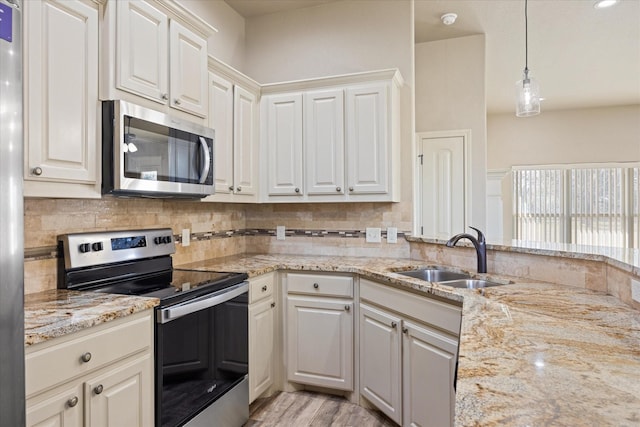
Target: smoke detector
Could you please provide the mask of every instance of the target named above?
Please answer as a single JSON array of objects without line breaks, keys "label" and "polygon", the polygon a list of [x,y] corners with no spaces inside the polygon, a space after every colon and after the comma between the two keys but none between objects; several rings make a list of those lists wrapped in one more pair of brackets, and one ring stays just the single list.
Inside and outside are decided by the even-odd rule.
[{"label": "smoke detector", "polygon": [[457,18],[457,14],[453,13],[447,13],[443,15],[442,14],[441,19],[444,25],[450,25],[454,24]]}]

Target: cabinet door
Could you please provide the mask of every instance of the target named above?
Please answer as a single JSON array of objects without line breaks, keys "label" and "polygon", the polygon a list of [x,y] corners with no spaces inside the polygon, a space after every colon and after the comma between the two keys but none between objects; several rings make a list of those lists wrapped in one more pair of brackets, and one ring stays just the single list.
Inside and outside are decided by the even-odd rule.
[{"label": "cabinet door", "polygon": [[389,192],[389,166],[390,146],[391,141],[389,125],[388,97],[389,85],[382,83],[347,89],[346,109],[347,137],[348,189],[350,194],[383,194]]},{"label": "cabinet door", "polygon": [[403,400],[404,426],[453,426],[455,403],[454,382],[457,353],[457,340],[435,331],[411,322],[404,322],[403,335]]},{"label": "cabinet door", "polygon": [[303,162],[302,153],[302,94],[270,95],[266,98],[267,107],[267,131],[266,140],[268,155],[268,195],[302,195],[302,166]]},{"label": "cabinet door", "polygon": [[117,87],[163,104],[167,104],[168,96],[168,20],[167,16],[143,0],[117,0],[116,5],[117,20],[116,75],[116,83]]},{"label": "cabinet door", "polygon": [[326,298],[303,298],[288,296],[287,301],[287,357],[288,380],[295,382],[344,390],[353,390],[353,321],[352,312],[353,302]]},{"label": "cabinet door", "polygon": [[88,183],[95,183],[97,174],[97,145],[99,104],[98,99],[98,10],[83,2],[74,0],[68,1],[45,0],[24,2],[26,17],[25,61],[26,91],[26,136],[25,179],[30,180]]},{"label": "cabinet door", "polygon": [[269,388],[274,383],[274,339],[275,317],[275,303],[272,297],[259,303],[254,304],[249,307],[249,401],[252,402]]},{"label": "cabinet door", "polygon": [[395,422],[400,424],[402,420],[401,389],[401,319],[391,314],[361,303],[360,308],[360,391],[362,395]]},{"label": "cabinet door", "polygon": [[94,427],[119,427],[123,426],[140,427],[153,425],[153,404],[154,394],[151,361],[150,355],[147,354],[134,360],[125,363],[111,369],[107,372],[86,382],[84,392],[86,404],[86,425]]},{"label": "cabinet door", "polygon": [[210,72],[209,103],[209,126],[215,130],[215,156],[214,161],[215,175],[215,193],[232,193],[234,188],[233,181],[233,162],[234,158],[233,147],[233,84],[227,80]]},{"label": "cabinet door", "polygon": [[345,194],[344,183],[344,99],[343,90],[321,90],[304,93],[304,130],[306,191],[308,195],[329,194]]},{"label": "cabinet door", "polygon": [[170,105],[175,108],[202,117],[206,117],[208,104],[207,99],[207,82],[208,78],[207,67],[207,41],[175,21],[171,19],[169,28],[170,38]]},{"label": "cabinet door", "polygon": [[257,161],[258,145],[257,132],[256,128],[257,124],[257,103],[256,96],[252,93],[236,85],[234,91],[234,173],[235,195],[257,196]]},{"label": "cabinet door", "polygon": [[43,399],[37,398],[27,400],[26,405],[26,426],[31,427],[79,427],[83,426],[83,402],[82,385],[78,383],[57,388],[49,397]]}]

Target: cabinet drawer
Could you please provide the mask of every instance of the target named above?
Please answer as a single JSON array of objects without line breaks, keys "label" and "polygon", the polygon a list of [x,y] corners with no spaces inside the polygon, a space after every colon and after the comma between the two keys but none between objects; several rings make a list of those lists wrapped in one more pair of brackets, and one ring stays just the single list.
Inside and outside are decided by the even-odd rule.
[{"label": "cabinet drawer", "polygon": [[251,304],[256,302],[267,298],[273,295],[274,291],[275,281],[275,273],[267,273],[269,274],[262,275],[255,278],[249,278],[249,303]]},{"label": "cabinet drawer", "polygon": [[353,297],[353,278],[348,276],[323,275],[315,274],[307,274],[289,273],[287,276],[288,293],[294,293],[314,295],[320,295],[342,297]]},{"label": "cabinet drawer", "polygon": [[[140,316],[137,315],[112,321],[89,329],[27,348],[27,353],[25,359],[25,385],[27,397],[35,393],[107,365],[113,362],[135,353],[152,348],[152,309]],[[85,362],[82,356],[89,358],[90,353],[90,359]]]}]

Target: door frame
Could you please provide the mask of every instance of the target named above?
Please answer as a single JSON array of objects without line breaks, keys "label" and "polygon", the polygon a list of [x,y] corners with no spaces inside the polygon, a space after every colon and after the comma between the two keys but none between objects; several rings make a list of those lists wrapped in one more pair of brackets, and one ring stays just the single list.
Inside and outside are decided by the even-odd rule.
[{"label": "door frame", "polygon": [[[463,138],[463,147],[464,177],[463,181],[464,193],[464,223],[465,229],[469,224],[469,220],[472,210],[472,198],[470,192],[470,187],[468,180],[471,175],[471,165],[473,164],[471,160],[471,129],[460,129],[456,130],[445,130],[439,131],[417,132],[415,139],[414,147],[416,155],[415,157],[414,190],[414,209],[413,236],[422,236],[421,229],[422,225],[422,198],[423,190],[420,163],[421,159],[419,154],[422,153],[421,141],[424,139],[435,138],[460,137]],[[434,236],[426,236],[430,238]]]}]

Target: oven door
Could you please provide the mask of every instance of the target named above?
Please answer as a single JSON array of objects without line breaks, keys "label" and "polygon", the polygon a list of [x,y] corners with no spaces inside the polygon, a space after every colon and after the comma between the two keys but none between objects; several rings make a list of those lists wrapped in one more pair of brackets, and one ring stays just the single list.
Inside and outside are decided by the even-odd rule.
[{"label": "oven door", "polygon": [[156,337],[156,426],[169,427],[188,425],[217,425],[221,419],[233,420],[229,425],[242,425],[248,418],[248,283],[244,282],[221,291],[171,306],[157,308]]}]

